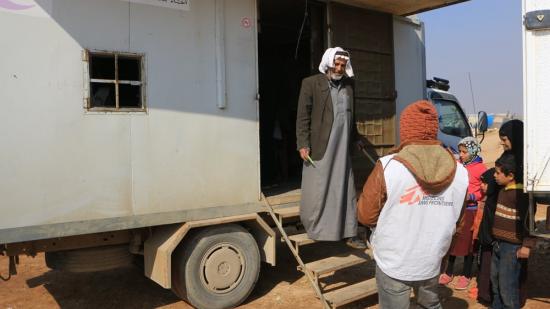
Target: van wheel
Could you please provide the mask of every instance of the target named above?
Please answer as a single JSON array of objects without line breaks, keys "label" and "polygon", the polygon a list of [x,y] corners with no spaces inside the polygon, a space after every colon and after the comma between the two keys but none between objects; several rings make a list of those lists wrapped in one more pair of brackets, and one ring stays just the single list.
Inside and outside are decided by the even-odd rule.
[{"label": "van wheel", "polygon": [[184,299],[197,308],[229,308],[237,306],[245,300],[252,291],[259,277],[260,263],[260,253],[256,242],[251,234],[241,226],[234,224],[214,226],[194,232],[175,250],[172,260],[172,290],[180,297]]}]

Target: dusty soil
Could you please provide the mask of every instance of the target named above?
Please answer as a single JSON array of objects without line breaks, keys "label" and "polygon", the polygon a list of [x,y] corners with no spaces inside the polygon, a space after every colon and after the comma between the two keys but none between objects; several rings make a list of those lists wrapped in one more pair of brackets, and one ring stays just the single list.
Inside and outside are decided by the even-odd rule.
[{"label": "dusty soil", "polygon": [[[168,291],[143,276],[143,271],[138,267],[134,267],[103,272],[76,274],[49,270],[45,265],[43,253],[35,257],[21,257],[18,274],[7,281],[0,281],[0,309],[9,308],[192,308],[187,304]],[[241,308],[322,308],[304,275],[296,270],[296,263],[286,247],[281,244],[278,248],[278,265],[274,267],[263,265],[258,283],[253,293]],[[539,309],[550,308],[550,242],[541,242],[529,260],[528,299],[525,308]],[[373,276],[373,265],[364,265],[338,272],[321,280],[327,291],[342,285],[360,281]],[[467,293],[441,287],[440,292],[445,308],[487,308],[468,298]],[[319,243],[304,247],[301,252],[306,261],[334,254],[345,249],[341,244]],[[494,132],[490,132],[484,144],[484,151],[491,151],[485,157],[490,166],[501,152]],[[372,297],[349,305],[343,308],[377,308],[377,297]],[[5,277],[7,273],[8,261],[6,257],[0,257],[0,274]],[[539,219],[545,218],[546,206],[540,205],[536,215]]]},{"label": "dusty soil", "polygon": [[[49,270],[44,264],[43,253],[35,257],[21,257],[18,274],[6,282],[0,281],[0,308],[173,308],[192,308],[188,304],[178,299],[170,290],[166,290],[144,277],[139,267],[134,267],[103,272],[75,274]],[[253,293],[241,308],[322,308],[307,280],[303,274],[296,270],[296,263],[285,247],[279,246],[278,266],[274,267],[263,265],[258,283]],[[548,244],[535,252],[529,262],[529,277],[528,281],[529,297],[526,308],[538,309],[550,308],[550,247]],[[322,280],[322,283],[328,291],[347,283],[357,282],[373,276],[372,266],[360,266],[339,272]],[[468,298],[467,292],[459,292],[442,286],[440,290],[444,308],[487,308]],[[305,260],[312,260],[318,257],[331,255],[345,249],[339,244],[320,244],[306,246],[302,252]],[[376,295],[349,305],[343,308],[378,308]],[[0,272],[4,277],[7,272],[7,257],[0,257]]]},{"label": "dusty soil", "polygon": [[500,156],[503,152],[498,133],[498,130],[492,129],[484,134],[485,136],[481,144],[482,148],[482,153],[481,155],[483,159],[485,164],[489,167],[494,167],[494,163]]}]

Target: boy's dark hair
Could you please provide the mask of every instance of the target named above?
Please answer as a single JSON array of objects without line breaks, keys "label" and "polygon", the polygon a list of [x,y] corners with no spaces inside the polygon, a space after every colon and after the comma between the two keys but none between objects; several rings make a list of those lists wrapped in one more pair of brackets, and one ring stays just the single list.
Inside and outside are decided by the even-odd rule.
[{"label": "boy's dark hair", "polygon": [[521,171],[516,164],[516,161],[514,155],[509,153],[504,153],[500,158],[496,160],[495,165],[497,167],[507,176],[511,174],[515,175],[514,176],[514,180],[517,182],[522,182],[521,180],[522,176],[523,176]]}]

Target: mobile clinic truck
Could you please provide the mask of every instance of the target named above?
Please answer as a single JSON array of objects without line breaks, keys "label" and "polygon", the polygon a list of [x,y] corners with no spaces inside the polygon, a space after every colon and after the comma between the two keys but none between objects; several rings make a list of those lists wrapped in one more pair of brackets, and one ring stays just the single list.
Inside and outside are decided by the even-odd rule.
[{"label": "mobile clinic truck", "polygon": [[523,29],[523,105],[525,130],[524,135],[524,178],[525,190],[529,193],[531,202],[530,213],[530,230],[533,235],[541,237],[550,238],[550,215],[546,216],[547,234],[535,230],[534,210],[536,206],[534,202],[542,202],[550,205],[550,139],[548,135],[548,125],[550,118],[550,0],[535,1],[523,0],[523,14],[524,18]]},{"label": "mobile clinic truck", "polygon": [[[261,197],[263,192],[271,204],[279,206],[280,218],[297,218],[301,164],[295,152],[294,126],[297,97],[301,79],[315,72],[323,51],[327,46],[341,46],[351,51],[356,78],[355,117],[358,130],[370,143],[377,155],[385,154],[397,144],[397,117],[406,104],[425,97],[425,66],[422,22],[404,16],[457,2],[448,0],[404,1],[355,0],[333,1],[203,0],[199,1],[119,0],[39,0],[0,2],[1,37],[0,62],[0,204],[0,252],[9,256],[11,274],[16,272],[17,255],[45,252],[47,265],[58,270],[84,271],[106,269],[127,264],[134,254],[144,256],[144,275],[165,288],[170,288],[198,308],[220,308],[238,305],[249,295],[258,279],[261,260],[275,266],[275,233]],[[358,185],[363,183],[372,164],[357,151],[352,158]]]}]

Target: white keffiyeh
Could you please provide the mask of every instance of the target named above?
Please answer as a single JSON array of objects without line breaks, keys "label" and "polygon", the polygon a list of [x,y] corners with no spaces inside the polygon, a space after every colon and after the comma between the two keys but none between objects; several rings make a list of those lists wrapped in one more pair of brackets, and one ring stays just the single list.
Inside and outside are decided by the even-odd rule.
[{"label": "white keffiyeh", "polygon": [[[337,52],[342,51],[346,51],[340,47],[335,47],[333,48],[328,48],[324,53],[321,61],[319,67],[319,71],[324,74],[327,73],[328,69],[334,67],[334,60],[336,53]],[[345,71],[347,76],[349,77],[353,77],[354,75],[353,70],[351,64],[351,59],[348,58],[347,63]],[[347,58],[347,57],[341,57],[343,58]]]}]

